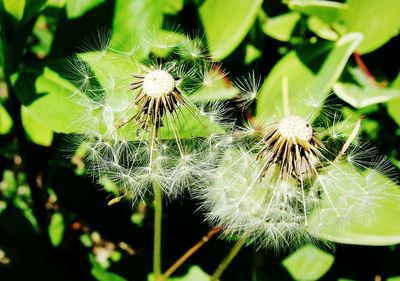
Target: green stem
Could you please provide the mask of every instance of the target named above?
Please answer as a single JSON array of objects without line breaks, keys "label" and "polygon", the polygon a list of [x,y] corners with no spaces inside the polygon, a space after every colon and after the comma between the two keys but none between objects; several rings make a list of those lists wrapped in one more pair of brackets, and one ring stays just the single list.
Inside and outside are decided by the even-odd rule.
[{"label": "green stem", "polygon": [[153,266],[154,280],[156,281],[160,278],[162,274],[161,267],[161,244],[162,222],[162,193],[161,188],[159,183],[153,181],[154,197],[154,208],[155,212],[154,217],[154,238],[153,261]]},{"label": "green stem", "polygon": [[238,241],[228,254],[222,261],[218,266],[216,270],[210,278],[210,281],[215,281],[219,280],[219,279],[225,270],[236,256],[239,252],[241,248],[245,245],[246,240],[247,239],[243,238],[242,239]]},{"label": "green stem", "polygon": [[[154,281],[157,281],[162,276],[161,261],[161,247],[162,225],[162,192],[160,184],[155,179],[152,183],[154,198],[154,229],[153,252],[153,267]],[[157,129],[155,126],[151,126],[149,133],[150,152],[150,162],[149,166],[151,172],[155,167],[155,159],[156,161],[158,152],[156,147],[157,137]]]}]

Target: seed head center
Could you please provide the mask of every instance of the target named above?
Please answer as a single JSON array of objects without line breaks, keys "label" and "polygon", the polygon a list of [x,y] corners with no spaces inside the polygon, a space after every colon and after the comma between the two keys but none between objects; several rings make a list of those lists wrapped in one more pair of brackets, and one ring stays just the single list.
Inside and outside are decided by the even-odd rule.
[{"label": "seed head center", "polygon": [[175,81],[171,74],[166,71],[162,70],[155,70],[146,74],[143,81],[143,86],[142,86],[144,93],[151,97],[157,98],[169,94],[174,90],[175,86]]},{"label": "seed head center", "polygon": [[312,139],[313,134],[313,130],[311,126],[307,121],[307,120],[301,117],[291,115],[284,118],[279,122],[278,126],[278,130],[280,134],[284,137],[289,138],[295,138],[308,142]]}]

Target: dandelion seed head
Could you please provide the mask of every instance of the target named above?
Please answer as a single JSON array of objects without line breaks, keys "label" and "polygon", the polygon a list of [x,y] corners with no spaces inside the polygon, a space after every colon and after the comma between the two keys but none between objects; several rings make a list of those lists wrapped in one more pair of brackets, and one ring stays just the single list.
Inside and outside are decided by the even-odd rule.
[{"label": "dandelion seed head", "polygon": [[158,98],[162,96],[170,94],[174,90],[175,86],[175,81],[171,74],[164,70],[154,70],[147,73],[143,80],[143,90],[147,95],[151,97]]},{"label": "dandelion seed head", "polygon": [[313,135],[313,130],[311,126],[306,119],[303,118],[298,116],[291,115],[284,118],[279,122],[278,126],[278,130],[282,136],[286,138],[296,140],[294,139],[299,139],[303,141],[309,142],[311,139]]}]

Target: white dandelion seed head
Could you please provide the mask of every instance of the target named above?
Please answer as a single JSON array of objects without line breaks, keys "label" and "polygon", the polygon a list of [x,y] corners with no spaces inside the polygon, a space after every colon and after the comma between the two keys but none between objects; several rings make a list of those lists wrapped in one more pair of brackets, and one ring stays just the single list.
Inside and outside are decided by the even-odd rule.
[{"label": "white dandelion seed head", "polygon": [[278,125],[278,129],[281,135],[289,139],[299,139],[306,142],[310,141],[313,135],[313,129],[307,120],[303,118],[298,116],[291,115],[284,118],[280,121]]},{"label": "white dandelion seed head", "polygon": [[143,80],[143,90],[147,95],[151,97],[158,98],[170,94],[174,90],[175,86],[175,81],[171,74],[164,70],[153,70],[146,74]]}]

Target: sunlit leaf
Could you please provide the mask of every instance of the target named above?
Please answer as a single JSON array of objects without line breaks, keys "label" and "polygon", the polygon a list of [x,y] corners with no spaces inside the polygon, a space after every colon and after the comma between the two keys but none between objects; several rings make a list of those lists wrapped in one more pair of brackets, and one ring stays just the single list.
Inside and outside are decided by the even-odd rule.
[{"label": "sunlit leaf", "polygon": [[262,2],[261,0],[239,0],[234,2],[222,0],[206,0],[200,8],[200,16],[206,35],[211,53],[215,59],[220,60],[228,56],[240,43],[244,39],[255,19]]},{"label": "sunlit leaf", "polygon": [[340,19],[342,12],[347,9],[347,5],[337,2],[333,1],[313,0],[306,1],[298,0],[291,0],[288,4],[289,8],[293,10],[298,11],[311,16],[315,16],[328,23],[332,23]]},{"label": "sunlit leaf", "polygon": [[352,177],[341,177],[340,180],[343,186],[347,188],[346,193],[351,194],[353,198],[365,198],[365,191],[357,186],[354,182],[362,182],[366,179],[378,190],[367,190],[371,195],[368,203],[371,207],[361,212],[350,209],[350,213],[343,217],[338,217],[337,213],[332,209],[332,204],[339,210],[349,207],[343,206],[343,199],[347,194],[340,195],[334,186],[328,185],[325,187],[330,195],[330,199],[324,197],[319,211],[314,213],[311,218],[309,228],[312,233],[317,236],[328,240],[341,243],[361,245],[390,245],[400,243],[400,225],[398,221],[400,214],[400,187],[398,186],[388,178],[375,170],[366,170],[363,175],[354,174],[350,167],[341,165],[340,167],[333,167],[330,169],[340,169],[341,173],[350,173]]},{"label": "sunlit leaf", "polygon": [[400,30],[400,19],[398,11],[400,10],[400,1],[384,0],[379,1],[373,0],[348,0],[347,4],[349,8],[343,12],[343,19],[347,32],[360,32],[364,35],[364,39],[357,49],[361,54],[373,51],[383,45],[390,39],[398,34]]},{"label": "sunlit leaf", "polygon": [[[150,46],[146,46],[145,38],[146,32],[158,30],[161,26],[163,18],[163,0],[144,0],[140,1],[130,0],[116,0],[113,22],[113,37],[111,45],[121,51],[131,52],[139,46],[143,48],[137,50],[139,55],[144,56],[148,54]],[[137,45],[139,41],[141,45]]]},{"label": "sunlit leaf", "polygon": [[[34,93],[27,92],[26,83],[25,75],[29,73],[21,73],[13,75],[14,86],[17,94],[31,116],[35,118],[47,126],[52,130],[56,132],[62,133],[79,132],[82,128],[91,124],[90,119],[83,125],[82,117],[87,115],[86,112],[87,109],[73,101],[72,97],[78,90],[68,81],[49,68],[45,68],[43,73],[36,79],[34,88],[29,91],[36,90]],[[26,84],[22,87],[19,87],[19,81],[25,81],[21,84]],[[28,95],[33,95],[28,98],[27,100]]]},{"label": "sunlit leaf", "polygon": [[13,121],[11,117],[7,111],[4,107],[4,106],[0,104],[0,135],[3,135],[8,133],[11,129],[13,125]]},{"label": "sunlit leaf", "polygon": [[374,104],[386,102],[395,98],[400,97],[400,89],[382,88],[372,86],[363,88],[355,84],[351,83],[336,82],[333,87],[335,94],[348,103],[354,107],[358,108],[362,108]]},{"label": "sunlit leaf", "polygon": [[256,119],[262,122],[271,118],[280,118],[284,116],[282,96],[282,90],[284,77],[287,77],[289,98],[289,105],[291,113],[308,118],[312,115],[318,113],[324,101],[328,95],[334,82],[339,78],[349,57],[362,40],[361,34],[357,33],[351,33],[338,40],[333,46],[329,44],[310,46],[303,50],[297,52],[292,50],[276,64],[264,82],[257,98]]},{"label": "sunlit leaf", "polygon": [[170,14],[174,15],[178,13],[179,11],[183,9],[184,1],[185,0],[166,0],[164,1],[163,12],[166,14]]},{"label": "sunlit leaf", "polygon": [[271,37],[278,40],[286,42],[290,39],[293,31],[296,25],[300,18],[300,14],[296,12],[292,12],[277,16],[273,18],[267,18],[265,22],[263,23],[262,28],[265,33]]},{"label": "sunlit leaf", "polygon": [[70,19],[76,18],[80,17],[95,7],[106,1],[107,0],[67,0],[66,8],[67,16]]},{"label": "sunlit leaf", "polygon": [[312,16],[307,19],[307,22],[308,28],[321,38],[328,40],[336,41],[339,37],[338,33],[333,30],[330,25],[316,17]]},{"label": "sunlit leaf", "polygon": [[25,5],[25,0],[3,0],[4,9],[11,15],[18,20],[21,20],[23,17]]},{"label": "sunlit leaf", "polygon": [[295,280],[308,281],[317,280],[323,276],[331,267],[334,261],[334,256],[325,252],[318,248],[314,246],[310,245],[306,245],[297,250],[289,256],[282,261],[283,266],[287,269],[290,274]]},{"label": "sunlit leaf", "polygon": [[28,111],[27,107],[22,106],[21,111],[22,123],[26,133],[32,142],[44,146],[50,146],[52,142],[53,138],[53,133],[51,129],[44,123],[36,118]]},{"label": "sunlit leaf", "polygon": [[65,229],[64,223],[64,219],[61,213],[57,212],[52,215],[49,227],[49,233],[50,239],[53,245],[53,246],[57,247],[62,241],[64,233],[64,227]]}]

